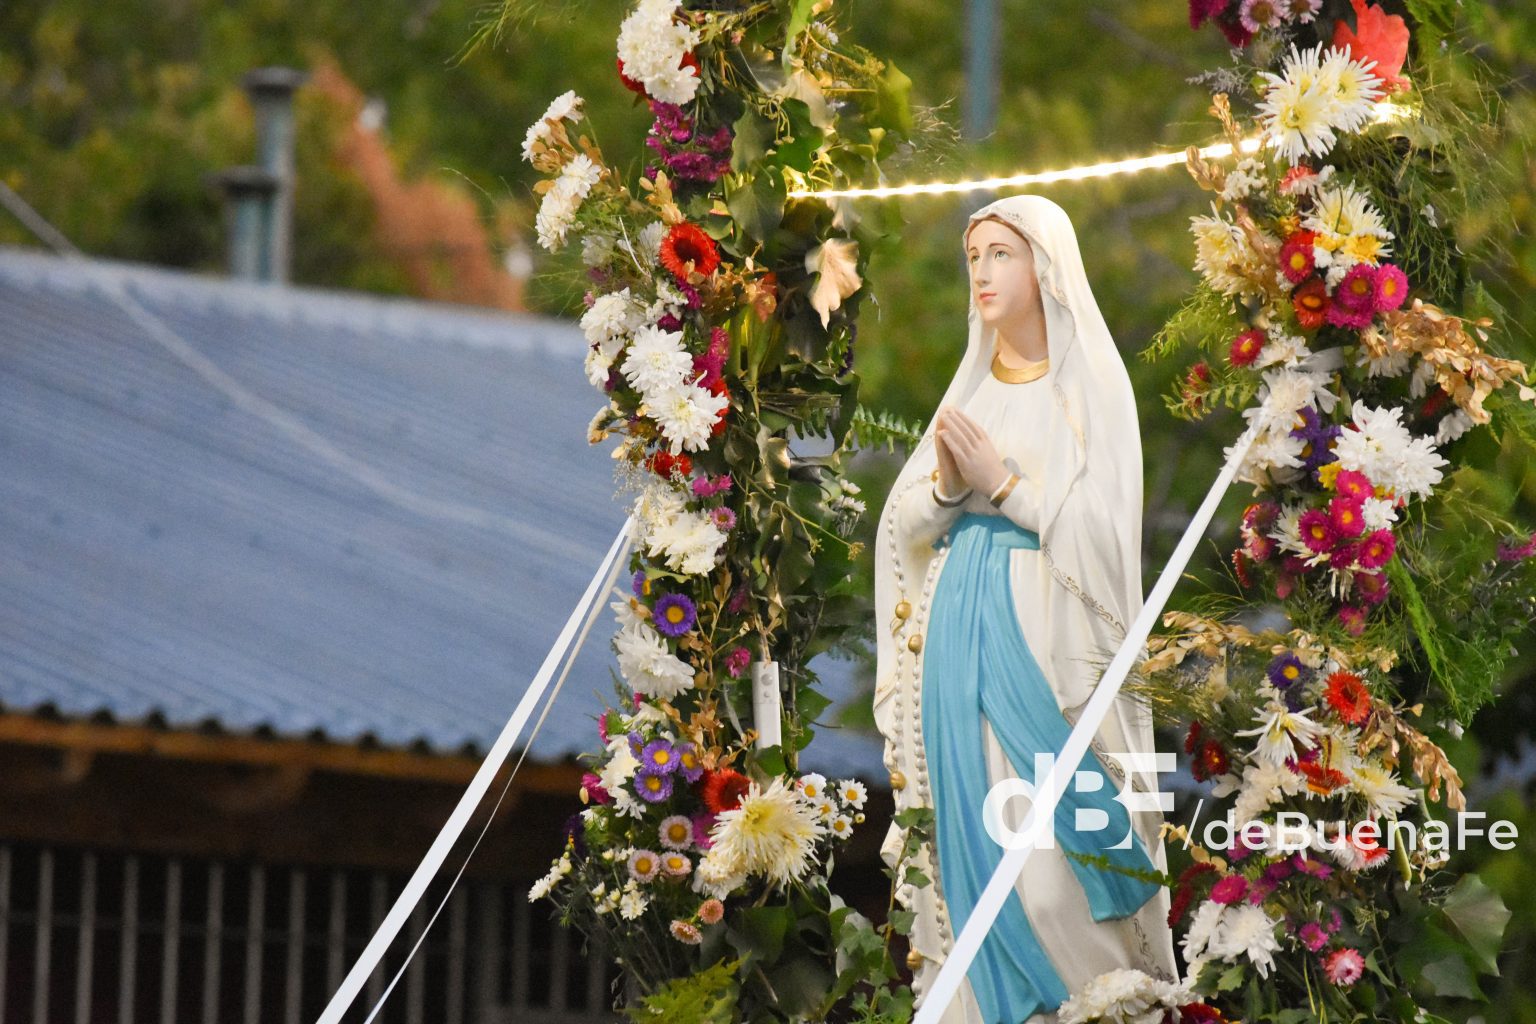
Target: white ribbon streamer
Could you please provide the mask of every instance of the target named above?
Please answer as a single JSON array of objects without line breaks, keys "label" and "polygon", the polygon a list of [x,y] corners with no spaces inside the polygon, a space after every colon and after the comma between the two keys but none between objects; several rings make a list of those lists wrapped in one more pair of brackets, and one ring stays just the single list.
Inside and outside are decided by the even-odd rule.
[{"label": "white ribbon streamer", "polygon": [[1111,707],[1152,628],[1252,444],[1263,417],[1259,415],[1229,452],[1227,460],[1186,530],[1068,738],[1035,791],[1035,799],[1020,828],[1023,841],[1006,851],[917,1012],[914,1024],[935,1024],[958,992],[960,984],[1006,899],[1015,898],[1015,882],[1036,847],[1039,831],[1036,822],[1052,822],[1056,806]]},{"label": "white ribbon streamer", "polygon": [[626,520],[534,678],[448,820],[398,898],[322,1013],[316,1024],[338,1024],[416,906],[478,806],[493,779],[506,760],[561,661],[586,613],[611,585],[613,567],[626,548],[635,525],[633,516]]}]

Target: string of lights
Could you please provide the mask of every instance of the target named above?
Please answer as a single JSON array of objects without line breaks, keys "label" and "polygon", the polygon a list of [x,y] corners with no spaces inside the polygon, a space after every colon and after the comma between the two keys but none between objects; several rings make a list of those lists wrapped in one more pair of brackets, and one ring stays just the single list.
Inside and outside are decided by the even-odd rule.
[{"label": "string of lights", "polygon": [[[886,198],[904,196],[964,193],[1137,173],[1187,163],[1186,151],[1178,151],[1062,169],[952,182],[916,183],[883,187],[836,189],[796,188],[786,193],[793,198]],[[1377,105],[1373,119],[1378,123],[1400,119],[1410,114],[1402,105],[1384,102]],[[1234,155],[1234,145],[1224,142],[1206,146],[1195,151],[1201,159],[1217,159]],[[1244,154],[1251,154],[1273,137],[1266,134],[1246,138],[1235,148]]]}]

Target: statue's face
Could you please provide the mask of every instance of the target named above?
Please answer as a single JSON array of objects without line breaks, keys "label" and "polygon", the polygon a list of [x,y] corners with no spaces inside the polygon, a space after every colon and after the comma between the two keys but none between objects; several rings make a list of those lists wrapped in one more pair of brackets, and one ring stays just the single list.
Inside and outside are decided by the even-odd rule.
[{"label": "statue's face", "polygon": [[981,220],[971,229],[967,241],[967,257],[972,291],[982,323],[992,327],[1022,322],[1041,301],[1031,248],[1022,236],[1009,227],[994,220]]}]

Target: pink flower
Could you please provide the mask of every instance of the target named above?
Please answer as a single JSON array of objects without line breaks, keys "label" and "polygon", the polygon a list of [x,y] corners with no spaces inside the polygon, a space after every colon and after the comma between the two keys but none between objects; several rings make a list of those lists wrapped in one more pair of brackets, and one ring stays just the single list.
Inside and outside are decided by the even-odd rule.
[{"label": "pink flower", "polygon": [[1229,360],[1232,366],[1246,366],[1254,362],[1267,341],[1267,336],[1264,331],[1256,328],[1242,332],[1235,337],[1230,347]]},{"label": "pink flower", "polygon": [[1270,537],[1259,534],[1251,534],[1245,539],[1244,548],[1245,553],[1256,562],[1264,562],[1274,556],[1277,547],[1276,542]]},{"label": "pink flower", "polygon": [[1314,508],[1306,511],[1299,517],[1298,526],[1302,540],[1310,550],[1320,553],[1328,552],[1334,547],[1337,538],[1329,516],[1324,510]]},{"label": "pink flower", "polygon": [[1330,953],[1324,960],[1324,969],[1326,978],[1334,984],[1343,987],[1350,986],[1360,978],[1364,969],[1364,959],[1357,950],[1350,948],[1341,948]]},{"label": "pink flower", "polygon": [[1374,489],[1372,483],[1364,473],[1354,470],[1340,470],[1335,480],[1335,491],[1341,497],[1361,502],[1368,498],[1374,497]]},{"label": "pink flower", "polygon": [[1362,634],[1365,628],[1365,613],[1362,608],[1354,605],[1345,605],[1338,611],[1338,617],[1347,632],[1354,637]]},{"label": "pink flower", "polygon": [[749,648],[738,646],[731,651],[727,657],[726,662],[727,671],[734,678],[740,677],[751,662],[751,656]]},{"label": "pink flower", "polygon": [[1316,922],[1308,922],[1301,927],[1298,936],[1303,945],[1312,952],[1317,952],[1325,946],[1328,940],[1328,936],[1324,929]]},{"label": "pink flower", "polygon": [[1395,552],[1395,537],[1389,529],[1377,529],[1364,539],[1359,557],[1360,565],[1366,569],[1377,569],[1390,560]]},{"label": "pink flower", "polygon": [[1337,569],[1347,569],[1354,565],[1358,556],[1361,545],[1357,542],[1347,542],[1337,545],[1329,554],[1329,565]]},{"label": "pink flower", "polygon": [[1360,535],[1364,529],[1361,502],[1347,497],[1337,496],[1330,503],[1328,511],[1331,524],[1339,536],[1352,538]]},{"label": "pink flower", "polygon": [[696,945],[700,943],[702,938],[698,928],[691,923],[681,920],[673,920],[670,925],[670,932],[673,938],[686,944]]},{"label": "pink flower", "polygon": [[724,909],[722,901],[717,898],[711,898],[704,901],[698,909],[698,916],[701,922],[709,924],[717,923],[723,917]]},{"label": "pink flower", "polygon": [[1375,606],[1384,601],[1389,591],[1389,583],[1384,573],[1380,572],[1355,573],[1353,581],[1360,598],[1367,606]]},{"label": "pink flower", "polygon": [[582,777],[581,788],[592,802],[599,804],[605,804],[611,801],[611,796],[602,784],[598,775],[591,772],[585,772]]},{"label": "pink flower", "polygon": [[1294,592],[1295,584],[1295,576],[1287,572],[1282,572],[1277,577],[1275,588],[1277,600],[1285,600]]},{"label": "pink flower", "polygon": [[712,523],[722,532],[729,532],[736,524],[736,516],[730,508],[722,506],[711,510],[709,514]]},{"label": "pink flower", "polygon": [[1247,889],[1247,881],[1243,876],[1234,874],[1227,876],[1216,882],[1211,891],[1210,900],[1223,905],[1229,905],[1241,901],[1246,893]]},{"label": "pink flower", "polygon": [[1376,313],[1397,309],[1403,304],[1408,288],[1408,281],[1406,275],[1398,266],[1391,264],[1381,264],[1378,269],[1375,280],[1374,303]]},{"label": "pink flower", "polygon": [[1342,280],[1332,296],[1332,302],[1325,314],[1325,321],[1336,326],[1352,329],[1363,329],[1369,326],[1375,311],[1375,269],[1368,264],[1360,263],[1351,268]]},{"label": "pink flower", "polygon": [[694,844],[697,849],[707,850],[714,844],[709,832],[717,820],[713,814],[706,812],[702,812],[692,815]]}]

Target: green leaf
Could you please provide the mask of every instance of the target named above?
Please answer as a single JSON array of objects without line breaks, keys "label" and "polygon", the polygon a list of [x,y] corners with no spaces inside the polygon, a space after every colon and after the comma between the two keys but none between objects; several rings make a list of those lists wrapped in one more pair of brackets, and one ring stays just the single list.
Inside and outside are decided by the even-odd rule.
[{"label": "green leaf", "polygon": [[742,173],[748,170],[749,166],[764,157],[773,137],[772,124],[755,110],[749,107],[732,125],[734,136],[732,147],[731,168],[733,172]]},{"label": "green leaf", "polygon": [[1512,914],[1497,893],[1487,887],[1477,875],[1470,874],[1462,877],[1444,900],[1442,910],[1476,955],[1478,966],[1485,972],[1495,975],[1499,974],[1497,958],[1506,926]]},{"label": "green leaf", "polygon": [[769,962],[776,961],[782,953],[785,937],[793,923],[794,913],[788,907],[780,906],[745,907],[734,915],[728,937],[734,947],[758,960]]},{"label": "green leaf", "polygon": [[798,38],[808,25],[810,16],[816,0],[794,0],[785,32],[785,43],[782,58],[783,65],[786,70],[791,66],[793,55],[798,51],[797,42]]},{"label": "green leaf", "polygon": [[735,186],[727,186],[727,206],[740,227],[752,238],[765,243],[781,222],[787,190],[781,177],[770,167],[764,167],[749,180]]},{"label": "green leaf", "polygon": [[907,136],[913,133],[914,123],[910,99],[912,84],[911,79],[898,69],[894,63],[888,63],[885,72],[877,82],[877,100],[874,121]]}]

